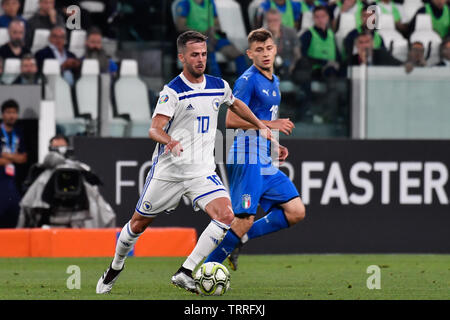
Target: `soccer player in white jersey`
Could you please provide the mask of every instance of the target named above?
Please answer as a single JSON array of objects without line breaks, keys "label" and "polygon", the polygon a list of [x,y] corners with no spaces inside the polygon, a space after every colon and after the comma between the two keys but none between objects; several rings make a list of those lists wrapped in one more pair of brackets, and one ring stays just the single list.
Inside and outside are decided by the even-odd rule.
[{"label": "soccer player in white jersey", "polygon": [[195,285],[191,272],[198,263],[216,247],[229,227],[234,217],[229,194],[215,173],[214,148],[219,107],[224,104],[233,112],[261,130],[261,134],[271,139],[270,129],[263,124],[241,100],[235,98],[227,82],[221,79],[204,74],[206,63],[207,51],[206,36],[194,31],[187,31],[179,36],[177,40],[178,57],[183,64],[183,72],[165,86],[161,92],[153,117],[149,134],[150,138],[157,142],[153,156],[153,164],[148,174],[144,188],[131,220],[124,226],[117,241],[114,259],[97,283],[96,293],[109,293],[123,268],[126,257],[133,248],[138,238],[160,212],[175,210],[182,196],[188,196],[196,210],[201,209],[207,213],[212,220],[200,236],[196,247],[186,261],[172,277],[172,284],[196,293]]}]

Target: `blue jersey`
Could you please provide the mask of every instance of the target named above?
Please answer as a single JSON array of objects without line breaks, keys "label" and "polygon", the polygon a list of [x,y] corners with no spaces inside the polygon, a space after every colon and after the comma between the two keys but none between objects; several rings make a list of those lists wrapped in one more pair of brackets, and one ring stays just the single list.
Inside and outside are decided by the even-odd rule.
[{"label": "blue jersey", "polygon": [[[269,79],[265,76],[253,65],[239,77],[234,86],[233,95],[244,102],[260,120],[276,120],[278,117],[278,109],[281,101],[281,97],[279,87],[279,80],[274,74],[272,79]],[[271,163],[270,154],[270,145],[267,140],[259,136],[259,132],[255,130],[243,130],[239,129],[233,147],[230,151],[229,163],[258,163],[266,165]]]},{"label": "blue jersey", "polygon": [[[256,134],[256,130],[239,130],[228,158],[227,171],[230,184],[230,192],[234,215],[247,214],[256,214],[258,205],[267,213],[275,206],[289,201],[299,195],[294,185],[284,173],[272,165],[270,155],[270,145],[267,140]],[[256,116],[261,120],[271,121],[278,119],[278,107],[281,101],[278,78],[274,75],[272,79],[267,78],[253,65],[237,80],[233,91],[233,95],[246,103]]]}]

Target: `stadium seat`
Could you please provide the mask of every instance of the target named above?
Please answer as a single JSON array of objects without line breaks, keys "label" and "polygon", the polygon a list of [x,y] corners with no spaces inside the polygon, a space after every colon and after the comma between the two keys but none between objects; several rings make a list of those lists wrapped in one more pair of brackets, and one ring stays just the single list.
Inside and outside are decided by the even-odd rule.
[{"label": "stadium seat", "polygon": [[69,44],[69,48],[68,50],[75,54],[77,58],[81,58],[84,56],[85,52],[85,43],[87,35],[87,31],[81,29],[79,30],[75,30],[71,31],[70,36]]},{"label": "stadium seat", "polygon": [[100,13],[104,12],[105,8],[105,4],[101,1],[81,1],[80,4],[81,7],[86,10],[92,13]]},{"label": "stadium seat", "polygon": [[23,15],[22,13],[23,18],[28,19],[32,16],[38,11],[39,5],[39,0],[24,0],[23,7]]},{"label": "stadium seat", "polygon": [[304,12],[302,15],[300,29],[298,33],[298,36],[300,36],[306,31],[314,25],[313,17],[313,13],[311,12]]},{"label": "stadium seat", "polygon": [[50,30],[46,29],[35,29],[32,44],[31,51],[34,55],[37,51],[45,47],[49,44],[49,40]]},{"label": "stadium seat", "polygon": [[403,2],[402,22],[405,23],[409,23],[419,9],[424,6],[424,4],[422,0],[408,0]]},{"label": "stadium seat", "polygon": [[90,114],[92,119],[97,119],[99,102],[100,91],[99,82],[99,77],[100,69],[98,60],[94,59],[84,59],[82,63],[80,79],[75,83],[75,96],[77,103],[78,108],[78,112],[84,114]]},{"label": "stadium seat", "polygon": [[378,26],[379,28],[378,32],[382,38],[388,51],[396,58],[401,61],[406,61],[408,53],[408,41],[397,31],[395,26],[394,17],[390,14],[381,14],[379,18],[379,22]]},{"label": "stadium seat", "polygon": [[45,98],[54,100],[55,104],[55,113],[56,123],[64,128],[65,134],[69,136],[78,134],[86,131],[86,120],[78,117],[73,101],[71,88],[67,81],[63,79],[60,73],[60,66],[57,59],[45,59],[43,65],[43,73],[46,79],[45,92]]},{"label": "stadium seat", "polygon": [[20,73],[20,70],[21,60],[17,58],[6,58],[4,62],[4,68],[2,76],[2,81],[6,84],[11,84],[17,77]]},{"label": "stadium seat", "polygon": [[1,46],[6,43],[9,42],[9,38],[8,29],[6,28],[0,28],[0,46]]},{"label": "stadium seat", "polygon": [[216,1],[215,3],[219,22],[222,30],[227,34],[227,38],[236,46],[236,48],[244,53],[248,46],[247,38],[247,34],[240,4],[234,0],[223,0],[221,1]]},{"label": "stadium seat", "polygon": [[355,14],[343,13],[340,16],[339,28],[336,33],[335,36],[338,48],[342,53],[343,47],[343,42],[345,38],[348,34],[351,31],[356,28],[356,23]]},{"label": "stadium seat", "polygon": [[414,31],[433,31],[432,22],[431,16],[430,16],[427,14],[418,14],[416,20],[415,27]]},{"label": "stadium seat", "polygon": [[255,29],[256,28],[255,24],[255,20],[260,4],[265,0],[254,0],[249,4],[248,9],[248,13],[249,21],[251,29]]},{"label": "stadium seat", "polygon": [[433,30],[431,18],[428,14],[418,14],[416,20],[415,28],[409,39],[411,43],[418,41],[424,45],[425,49],[425,56],[427,60],[427,65],[430,66],[435,65],[440,60],[439,53],[439,47],[442,41],[441,36]]},{"label": "stadium seat", "polygon": [[120,76],[114,85],[114,96],[115,110],[118,115],[128,114],[130,119],[129,128],[126,135],[134,137],[144,137],[148,136],[148,130],[150,126],[151,120],[150,106],[147,86],[138,76],[138,66],[136,60],[123,59],[121,63],[120,70]]}]

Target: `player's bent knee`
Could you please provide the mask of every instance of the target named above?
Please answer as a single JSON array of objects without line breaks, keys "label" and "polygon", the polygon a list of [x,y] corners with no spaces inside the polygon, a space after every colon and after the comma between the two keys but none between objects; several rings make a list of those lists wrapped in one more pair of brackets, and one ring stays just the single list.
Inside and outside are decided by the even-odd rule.
[{"label": "player's bent knee", "polygon": [[150,224],[153,220],[153,218],[149,217],[145,217],[136,212],[135,212],[132,217],[130,221],[130,226],[131,232],[136,233],[134,234],[139,234],[145,231],[145,230]]},{"label": "player's bent knee", "polygon": [[234,214],[232,210],[233,209],[227,208],[219,211],[217,216],[217,220],[227,225],[231,225],[232,222],[234,218]]},{"label": "player's bent knee", "polygon": [[290,207],[284,209],[286,217],[288,220],[290,225],[293,225],[298,223],[303,220],[304,220],[306,214],[306,210],[304,205],[301,201],[297,201],[294,206],[288,206]]}]

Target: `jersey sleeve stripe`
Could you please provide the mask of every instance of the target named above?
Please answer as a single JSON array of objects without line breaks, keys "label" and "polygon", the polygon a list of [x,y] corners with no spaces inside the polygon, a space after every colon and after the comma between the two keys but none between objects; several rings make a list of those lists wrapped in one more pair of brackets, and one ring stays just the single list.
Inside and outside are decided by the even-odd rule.
[{"label": "jersey sleeve stripe", "polygon": [[187,95],[180,97],[179,98],[180,101],[185,99],[190,98],[201,96],[223,96],[224,94],[224,92],[210,92],[206,93],[198,93]]}]

